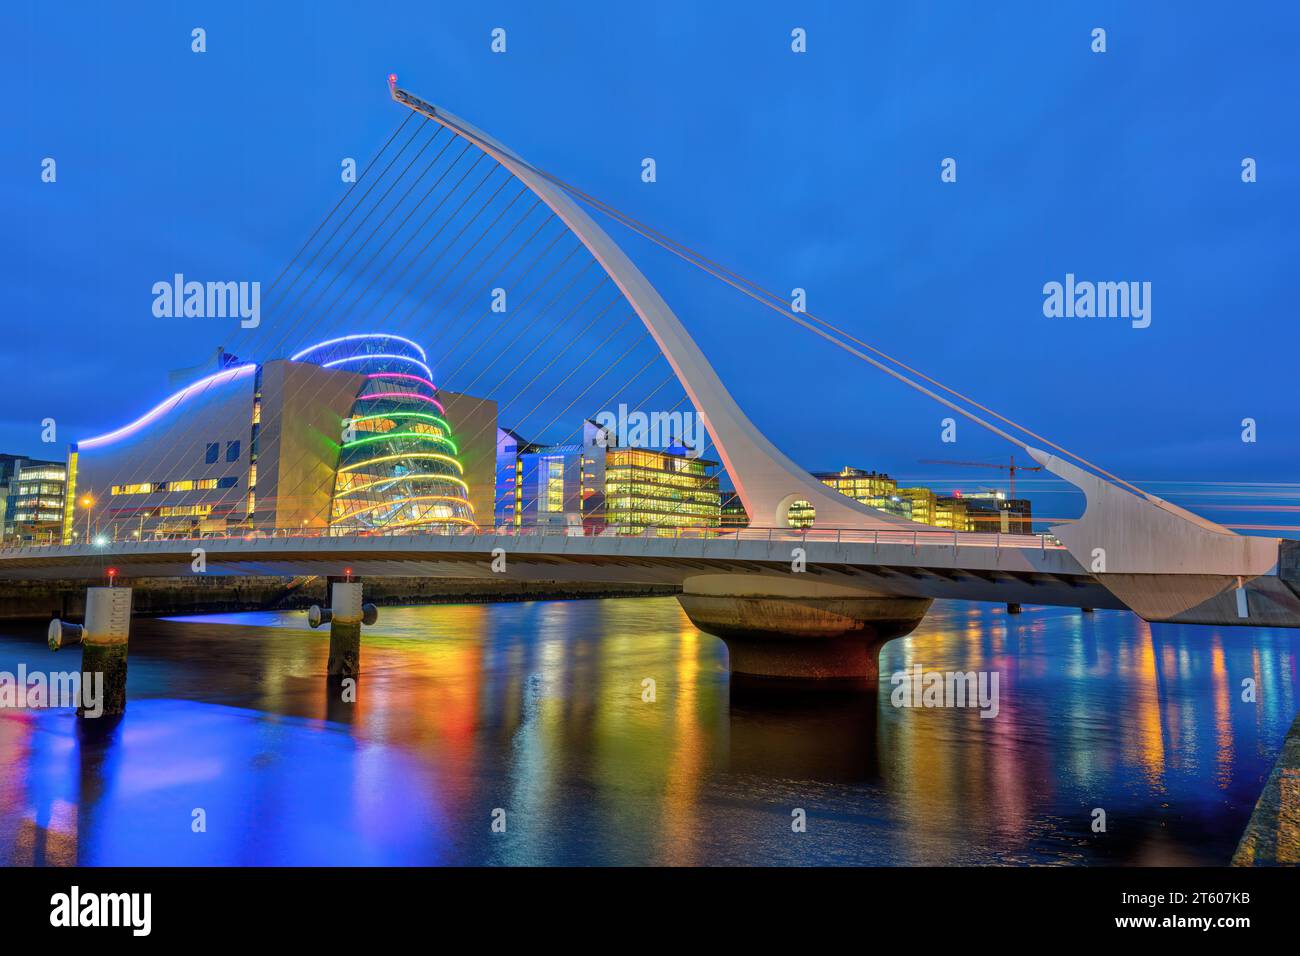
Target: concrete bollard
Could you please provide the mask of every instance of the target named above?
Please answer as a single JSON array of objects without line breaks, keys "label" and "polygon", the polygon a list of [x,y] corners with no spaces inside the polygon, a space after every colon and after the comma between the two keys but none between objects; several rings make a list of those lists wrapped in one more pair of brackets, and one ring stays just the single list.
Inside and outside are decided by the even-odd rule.
[{"label": "concrete bollard", "polygon": [[[80,643],[82,647],[82,673],[88,675],[98,673],[103,674],[103,714],[110,716],[124,714],[126,700],[127,655],[131,609],[132,589],[127,587],[92,587],[87,590],[85,625],[79,626],[56,619],[50,622],[47,637],[49,647],[54,650]],[[78,716],[84,716],[84,707],[78,707]]]},{"label": "concrete bollard", "polygon": [[330,644],[327,672],[330,677],[356,677],[360,671],[360,631],[362,624],[371,625],[377,621],[378,612],[374,604],[362,604],[363,591],[361,581],[333,582],[331,589],[331,607],[326,609],[313,605],[308,612],[308,625],[316,628],[327,622],[330,626]]}]

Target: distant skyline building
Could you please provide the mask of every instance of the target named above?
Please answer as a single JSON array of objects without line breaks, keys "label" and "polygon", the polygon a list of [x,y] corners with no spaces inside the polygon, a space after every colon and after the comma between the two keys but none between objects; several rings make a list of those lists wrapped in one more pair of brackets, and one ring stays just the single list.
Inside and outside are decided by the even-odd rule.
[{"label": "distant skyline building", "polygon": [[975,523],[971,518],[963,498],[956,496],[938,496],[935,501],[934,522],[936,526],[962,532],[968,532],[976,530]]},{"label": "distant skyline building", "polygon": [[996,532],[1016,534],[1033,534],[1032,504],[1027,498],[1009,498],[999,490],[974,493],[963,493],[959,498],[965,504],[968,517],[973,524],[972,530],[983,532]]},{"label": "distant skyline building", "polygon": [[937,496],[930,488],[918,487],[899,488],[896,493],[901,499],[907,502],[909,519],[916,522],[940,527],[938,520]]},{"label": "distant skyline building", "polygon": [[16,455],[0,454],[0,533],[5,541],[25,543],[49,543],[58,541],[63,518],[66,483],[66,466],[64,462],[28,458]]},{"label": "distant skyline building", "polygon": [[924,487],[899,487],[895,479],[884,473],[846,466],[837,472],[817,472],[814,476],[838,492],[865,504],[919,523],[952,530],[1032,534],[1032,507],[1027,499],[1009,499],[1001,492],[943,495]]},{"label": "distant skyline building", "polygon": [[747,527],[749,523],[748,514],[740,497],[734,490],[729,489],[721,492],[720,521],[720,526],[724,528],[740,528]]},{"label": "distant skyline building", "polygon": [[555,527],[582,528],[584,533],[614,533],[637,534],[718,527],[721,519],[721,495],[715,461],[691,457],[684,447],[660,450],[617,446],[617,435],[592,421],[584,421],[580,440],[569,444],[543,445],[528,442],[507,428],[498,431],[497,496],[496,514],[498,527]]},{"label": "distant skyline building", "polygon": [[867,502],[873,499],[892,496],[897,488],[897,482],[886,474],[862,469],[850,466],[846,466],[837,472],[814,472],[813,476],[840,493],[861,502]]},{"label": "distant skyline building", "polygon": [[619,447],[607,449],[605,465],[605,523],[638,535],[650,529],[702,529],[719,527],[721,518],[721,497],[716,469],[719,462],[689,455],[685,448],[658,450]]},{"label": "distant skyline building", "polygon": [[843,495],[888,513],[911,520],[918,520],[913,517],[911,498],[901,494],[896,481],[884,473],[846,466],[837,472],[814,472],[815,477]]}]

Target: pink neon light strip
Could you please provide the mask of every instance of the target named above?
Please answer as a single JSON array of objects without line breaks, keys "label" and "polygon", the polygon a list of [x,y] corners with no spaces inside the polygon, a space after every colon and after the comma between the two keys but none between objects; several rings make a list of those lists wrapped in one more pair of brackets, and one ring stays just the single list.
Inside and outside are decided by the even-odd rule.
[{"label": "pink neon light strip", "polygon": [[445,414],[445,410],[438,400],[416,393],[408,392],[393,392],[391,393],[378,393],[366,394],[358,396],[358,400],[388,399],[415,399],[427,402],[432,404]]},{"label": "pink neon light strip", "polygon": [[379,373],[371,373],[366,376],[369,379],[386,378],[410,380],[425,384],[436,390],[436,386],[431,380],[405,373],[381,372]]}]

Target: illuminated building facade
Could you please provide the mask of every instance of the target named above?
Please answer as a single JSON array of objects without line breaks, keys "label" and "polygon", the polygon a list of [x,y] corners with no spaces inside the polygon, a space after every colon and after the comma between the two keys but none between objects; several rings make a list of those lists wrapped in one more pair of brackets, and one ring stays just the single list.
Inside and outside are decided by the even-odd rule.
[{"label": "illuminated building facade", "polygon": [[749,522],[748,514],[740,497],[734,490],[726,490],[721,493],[720,526],[728,528],[743,528],[748,526]]},{"label": "illuminated building facade", "polygon": [[880,510],[911,520],[921,520],[914,517],[911,498],[900,494],[896,481],[886,474],[847,466],[836,472],[815,473],[815,477],[841,494]]},{"label": "illuminated building facade", "polygon": [[934,522],[938,527],[964,532],[977,530],[974,521],[970,515],[964,499],[958,496],[941,496],[936,499]]},{"label": "illuminated building facade", "polygon": [[60,541],[66,486],[66,465],[62,462],[35,460],[5,455],[0,463],[0,517],[5,540],[27,543],[48,543]]},{"label": "illuminated building facade", "polygon": [[498,432],[497,495],[498,526],[510,527],[579,527],[596,534],[604,529],[605,471],[608,450],[601,443],[602,430],[592,422],[584,422],[580,439],[572,443],[541,445],[525,441],[513,432],[502,430]]},{"label": "illuminated building facade", "polygon": [[913,487],[909,488],[899,488],[895,491],[897,496],[908,504],[910,519],[916,522],[931,525],[936,525],[938,496],[930,489],[923,487]]},{"label": "illuminated building facade", "polygon": [[455,434],[421,346],[407,339],[385,333],[338,337],[312,346],[288,358],[248,364],[218,352],[218,365],[125,427],[71,446],[62,530],[65,542],[99,538],[123,540],[230,533],[252,534],[307,530],[332,534],[414,530],[445,531],[475,525],[475,507],[462,458],[473,457],[485,514],[491,510],[496,404],[457,395],[457,407],[492,423],[469,438]]},{"label": "illuminated building facade", "polygon": [[[870,506],[924,524],[952,530],[1032,534],[1031,503],[1025,499],[1009,499],[1000,492],[942,496],[925,487],[898,488],[897,482],[886,474],[847,466],[837,472],[816,473],[815,477],[838,492]],[[792,517],[805,525],[811,523],[811,517],[796,512]]]},{"label": "illuminated building facade", "polygon": [[639,535],[648,528],[670,529],[717,528],[721,523],[721,497],[716,469],[719,463],[701,458],[691,458],[682,452],[624,448],[609,448],[605,463],[605,523]]},{"label": "illuminated building facade", "polygon": [[499,428],[497,432],[494,508],[494,526],[499,529],[507,529],[522,526],[523,504],[524,497],[522,483],[524,457],[537,451],[537,447],[509,429]]},{"label": "illuminated building facade", "polygon": [[814,477],[840,493],[861,502],[868,502],[874,499],[887,498],[893,495],[898,487],[896,481],[885,474],[847,466],[836,472],[828,472],[814,473]]},{"label": "illuminated building facade", "polygon": [[973,530],[989,533],[1033,534],[1032,506],[1028,499],[1011,499],[1001,492],[965,493],[960,499],[965,503],[968,517],[973,523]]},{"label": "illuminated building facade", "polygon": [[605,429],[592,422],[584,422],[581,440],[570,444],[544,446],[528,443],[512,432],[501,430],[498,435],[496,520],[499,527],[553,526],[583,529],[583,533],[613,533],[642,534],[652,529],[664,534],[675,534],[680,529],[717,528],[721,522],[721,499],[715,461],[689,457],[682,448],[662,450],[618,447]]}]

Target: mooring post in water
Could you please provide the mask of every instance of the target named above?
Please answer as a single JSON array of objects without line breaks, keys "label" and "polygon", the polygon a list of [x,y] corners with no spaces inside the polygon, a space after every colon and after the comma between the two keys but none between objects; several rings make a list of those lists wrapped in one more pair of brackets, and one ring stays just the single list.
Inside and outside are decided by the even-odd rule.
[{"label": "mooring post in water", "polygon": [[[49,623],[48,644],[54,650],[80,643],[82,647],[82,673],[87,676],[99,673],[103,675],[103,699],[102,714],[112,716],[124,713],[126,701],[127,656],[132,594],[132,588],[107,586],[87,588],[85,623],[81,626],[54,619]],[[78,716],[85,716],[84,702],[78,709]]]},{"label": "mooring post in water", "polygon": [[347,580],[333,582],[331,588],[331,607],[324,609],[314,605],[308,610],[308,623],[314,629],[328,622],[330,626],[330,642],[327,672],[330,677],[356,677],[360,671],[360,631],[362,624],[371,625],[377,620],[377,608],[372,604],[362,604],[363,589],[361,582],[350,580],[350,574]]}]

